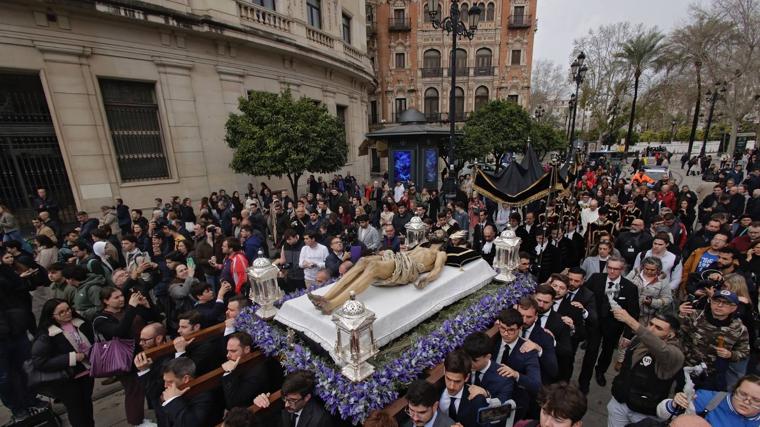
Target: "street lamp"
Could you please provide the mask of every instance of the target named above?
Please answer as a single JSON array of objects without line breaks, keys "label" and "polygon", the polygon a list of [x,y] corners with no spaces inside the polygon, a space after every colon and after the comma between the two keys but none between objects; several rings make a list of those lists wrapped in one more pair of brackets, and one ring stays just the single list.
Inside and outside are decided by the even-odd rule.
[{"label": "street lamp", "polygon": [[449,172],[447,179],[443,184],[443,189],[446,199],[453,201],[456,197],[456,177],[454,171],[454,148],[456,140],[456,104],[455,100],[456,80],[456,62],[457,38],[465,38],[472,40],[476,32],[481,11],[475,4],[468,10],[469,22],[469,28],[461,21],[460,16],[459,0],[451,0],[449,16],[444,18],[439,17],[439,5],[437,0],[429,1],[429,10],[430,20],[433,27],[451,34],[452,40],[450,67],[451,87],[450,86],[449,115],[450,126],[448,156]]},{"label": "street lamp", "polygon": [[586,73],[588,69],[584,64],[586,57],[585,52],[581,52],[576,58],[571,65],[571,78],[576,84],[575,96],[574,99],[572,117],[570,135],[570,145],[574,144],[575,136],[575,127],[579,94],[579,89],[585,78]]},{"label": "street lamp", "polygon": [[675,131],[676,126],[677,122],[674,118],[671,122],[671,133],[670,142],[672,143],[674,139]]},{"label": "street lamp", "polygon": [[706,151],[706,146],[713,117],[716,102],[722,94],[726,92],[726,81],[720,81],[716,83],[715,91],[708,90],[706,94],[707,101],[711,104],[708,112],[707,121],[704,132],[703,139],[703,143],[700,152],[700,156],[704,156]]},{"label": "street lamp", "polygon": [[576,100],[576,96],[574,93],[570,95],[570,99],[568,101],[567,125],[566,132],[566,137],[570,138],[570,130],[572,122],[572,117]]}]

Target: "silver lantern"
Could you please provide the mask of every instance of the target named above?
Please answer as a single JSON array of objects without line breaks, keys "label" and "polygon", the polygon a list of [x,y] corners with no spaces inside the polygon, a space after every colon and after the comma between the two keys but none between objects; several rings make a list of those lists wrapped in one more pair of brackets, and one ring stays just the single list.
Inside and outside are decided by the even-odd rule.
[{"label": "silver lantern", "polygon": [[355,382],[363,380],[374,372],[374,367],[366,361],[378,353],[378,349],[374,338],[373,325],[375,318],[375,313],[365,307],[363,303],[356,300],[355,293],[351,290],[350,298],[343,306],[333,313],[332,320],[336,324],[337,334],[335,353],[336,361],[343,366],[342,371],[343,375]]},{"label": "silver lantern", "polygon": [[417,216],[413,216],[408,223],[404,226],[406,230],[406,239],[405,239],[407,247],[411,249],[417,246],[425,241],[426,228],[426,224]]},{"label": "silver lantern", "polygon": [[279,269],[274,265],[263,255],[263,251],[259,250],[258,256],[247,270],[250,287],[249,297],[251,301],[261,306],[256,312],[259,317],[266,320],[272,319],[278,311],[273,304],[283,297],[283,293],[279,286],[277,281]]},{"label": "silver lantern", "polygon": [[505,282],[511,282],[516,279],[514,272],[519,264],[519,248],[522,240],[517,236],[512,228],[508,227],[493,241],[496,249],[493,265],[494,269],[498,269],[499,273],[494,280]]}]

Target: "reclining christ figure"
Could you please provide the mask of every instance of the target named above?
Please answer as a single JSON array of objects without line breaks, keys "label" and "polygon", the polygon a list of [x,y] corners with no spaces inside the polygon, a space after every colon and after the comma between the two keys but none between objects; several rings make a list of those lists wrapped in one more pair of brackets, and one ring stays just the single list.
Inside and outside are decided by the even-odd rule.
[{"label": "reclining christ figure", "polygon": [[444,265],[459,267],[481,257],[476,252],[470,249],[445,245],[441,240],[434,243],[426,243],[406,252],[395,253],[386,250],[382,254],[363,257],[341,278],[337,281],[327,293],[322,296],[311,293],[307,294],[312,303],[324,314],[329,314],[348,300],[351,291],[358,295],[371,285],[380,286],[394,286],[412,283],[420,290],[439,277]]}]

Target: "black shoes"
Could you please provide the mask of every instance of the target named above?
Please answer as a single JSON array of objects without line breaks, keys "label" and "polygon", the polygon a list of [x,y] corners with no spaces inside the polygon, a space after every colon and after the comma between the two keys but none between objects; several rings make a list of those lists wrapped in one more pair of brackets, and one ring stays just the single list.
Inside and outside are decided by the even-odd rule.
[{"label": "black shoes", "polygon": [[596,379],[597,384],[601,387],[605,387],[607,383],[604,373],[597,372],[595,377]]}]

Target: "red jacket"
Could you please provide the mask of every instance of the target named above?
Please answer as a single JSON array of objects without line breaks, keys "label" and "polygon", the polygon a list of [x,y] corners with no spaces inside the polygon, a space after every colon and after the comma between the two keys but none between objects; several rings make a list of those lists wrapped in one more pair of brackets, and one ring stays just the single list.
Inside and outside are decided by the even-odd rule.
[{"label": "red jacket", "polygon": [[660,200],[664,206],[668,207],[671,211],[676,212],[676,197],[673,191],[669,191],[665,193],[662,192],[658,193],[658,200]]}]

